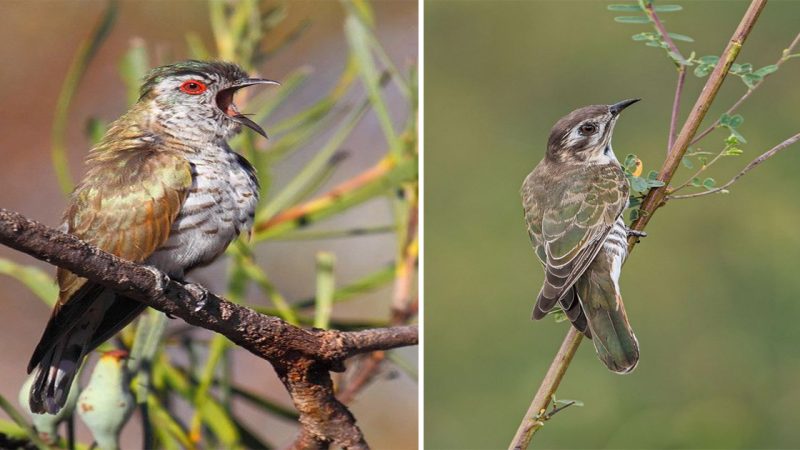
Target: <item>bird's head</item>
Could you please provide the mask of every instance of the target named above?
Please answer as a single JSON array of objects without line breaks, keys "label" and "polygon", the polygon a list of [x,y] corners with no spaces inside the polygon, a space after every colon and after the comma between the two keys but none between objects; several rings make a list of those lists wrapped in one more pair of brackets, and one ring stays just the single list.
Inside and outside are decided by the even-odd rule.
[{"label": "bird's head", "polygon": [[267,138],[266,134],[260,126],[240,112],[233,101],[236,92],[245,87],[260,84],[280,84],[275,81],[258,78],[250,78],[242,68],[235,64],[216,61],[209,62],[191,60],[154,68],[147,76],[141,88],[139,103],[145,103],[147,107],[155,112],[157,124],[173,132],[180,131],[197,135],[206,135],[210,133],[216,137],[228,138],[237,132],[241,125],[247,126]]},{"label": "bird's head", "polygon": [[595,162],[601,163],[616,160],[611,147],[611,138],[616,121],[621,111],[641,99],[630,99],[609,105],[594,105],[583,107],[573,111],[559,120],[552,128],[548,142],[547,158],[553,161],[578,163]]}]

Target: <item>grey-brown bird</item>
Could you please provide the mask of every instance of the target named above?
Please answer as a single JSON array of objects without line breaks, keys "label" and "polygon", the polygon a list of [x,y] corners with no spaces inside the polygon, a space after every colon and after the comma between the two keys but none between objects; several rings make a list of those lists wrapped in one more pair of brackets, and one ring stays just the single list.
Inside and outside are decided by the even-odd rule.
[{"label": "grey-brown bird", "polygon": [[[258,84],[278,84],[274,81],[250,77],[238,65],[222,62],[186,61],[153,69],[143,83],[138,102],[125,114],[113,123],[101,142],[92,150],[87,160],[87,174],[71,195],[64,217],[64,230],[108,252],[128,260],[154,266],[175,279],[182,279],[189,270],[209,264],[225,251],[230,242],[252,226],[259,190],[254,169],[246,159],[232,150],[226,142],[244,125],[267,137],[259,126],[239,112],[232,99],[239,89]],[[30,407],[33,412],[54,414],[64,406],[73,379],[86,355],[133,320],[146,307],[135,300],[119,296],[100,285],[60,268],[57,275],[60,292],[56,306],[30,361],[28,371],[37,371],[30,393]]]},{"label": "grey-brown bird", "polygon": [[611,141],[615,125],[621,111],[639,100],[633,99],[610,105],[592,105],[575,110],[558,121],[551,130],[545,157],[525,179],[521,191],[527,229],[537,255],[544,266],[545,278],[533,311],[533,319],[541,319],[558,305],[577,329],[592,340],[599,357],[610,370],[619,373],[628,373],[636,367],[639,359],[638,343],[627,318],[619,288],[620,270],[626,256],[628,230],[621,216],[629,201],[629,184],[612,148]]}]

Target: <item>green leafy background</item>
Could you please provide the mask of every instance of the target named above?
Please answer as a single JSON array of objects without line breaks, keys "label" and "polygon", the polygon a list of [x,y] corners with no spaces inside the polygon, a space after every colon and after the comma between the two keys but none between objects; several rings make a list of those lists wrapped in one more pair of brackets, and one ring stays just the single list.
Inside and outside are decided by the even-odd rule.
[{"label": "green leafy background", "polygon": [[[615,151],[620,159],[633,152],[644,161],[644,174],[660,166],[666,151],[666,136],[676,77],[675,68],[662,52],[632,40],[630,35],[653,30],[645,25],[616,23],[605,2],[556,2],[428,1],[426,5],[425,72],[425,440],[428,449],[506,448],[566,331],[566,323],[528,320],[543,276],[524,229],[518,190],[524,177],[542,157],[550,127],[559,117],[580,106],[642,96],[644,100],[624,112],[615,134]],[[676,201],[659,212],[623,272],[622,288],[630,318],[642,347],[642,361],[634,373],[622,377],[607,371],[584,341],[559,390],[559,398],[580,399],[586,406],[569,408],[553,418],[535,436],[534,448],[793,448],[800,442],[800,355],[799,298],[800,223],[800,147],[795,146],[776,156],[732,186],[730,194]],[[743,155],[720,160],[708,175],[723,183],[753,158],[798,131],[800,65],[794,59],[772,74],[738,112],[746,119],[737,129],[747,137]],[[747,2],[681,2],[684,11],[660,15],[669,31],[694,37],[695,43],[676,42],[685,54],[718,55],[736,27]],[[799,30],[800,2],[770,2],[737,60],[760,68],[774,63]],[[719,117],[747,88],[737,76],[728,78],[705,124]],[[689,71],[682,110],[684,118],[704,82]],[[718,130],[702,142],[705,150],[720,152],[729,133]],[[694,172],[683,167],[674,180],[681,183]]]}]

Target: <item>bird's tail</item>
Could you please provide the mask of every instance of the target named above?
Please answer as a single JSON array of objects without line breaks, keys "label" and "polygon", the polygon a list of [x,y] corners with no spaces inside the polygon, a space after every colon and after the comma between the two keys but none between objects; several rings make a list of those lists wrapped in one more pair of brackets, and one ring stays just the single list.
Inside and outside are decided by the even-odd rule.
[{"label": "bird's tail", "polygon": [[103,323],[104,315],[115,298],[112,292],[89,287],[74,297],[72,302],[57,309],[50,319],[41,339],[34,352],[28,367],[28,372],[36,372],[31,388],[29,399],[31,412],[56,414],[66,403],[70,389],[86,355],[100,344],[94,336]]},{"label": "bird's tail", "polygon": [[617,285],[607,270],[593,270],[592,264],[576,283],[575,289],[588,323],[592,341],[599,357],[610,370],[622,374],[631,372],[637,365],[639,358],[639,349],[638,342],[629,323]]},{"label": "bird's tail", "polygon": [[74,378],[78,373],[85,354],[87,345],[92,335],[86,336],[82,333],[72,333],[65,336],[46,352],[41,360],[34,370],[35,374],[30,393],[29,402],[31,411],[35,413],[44,413],[55,414],[63,408],[67,400]]}]

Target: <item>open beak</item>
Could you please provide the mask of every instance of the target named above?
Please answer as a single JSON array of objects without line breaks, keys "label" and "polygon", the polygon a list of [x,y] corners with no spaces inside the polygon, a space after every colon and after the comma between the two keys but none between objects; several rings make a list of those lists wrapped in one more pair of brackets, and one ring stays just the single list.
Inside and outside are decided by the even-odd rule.
[{"label": "open beak", "polygon": [[624,100],[609,106],[609,111],[613,116],[617,116],[620,112],[629,106],[641,100],[641,99],[637,98],[635,99],[630,99]]},{"label": "open beak", "polygon": [[218,93],[216,97],[217,106],[233,120],[253,130],[264,137],[268,139],[266,132],[256,123],[241,113],[236,106],[233,101],[234,94],[240,89],[250,86],[260,84],[264,84],[281,85],[277,81],[255,78],[247,78],[238,81]]}]

